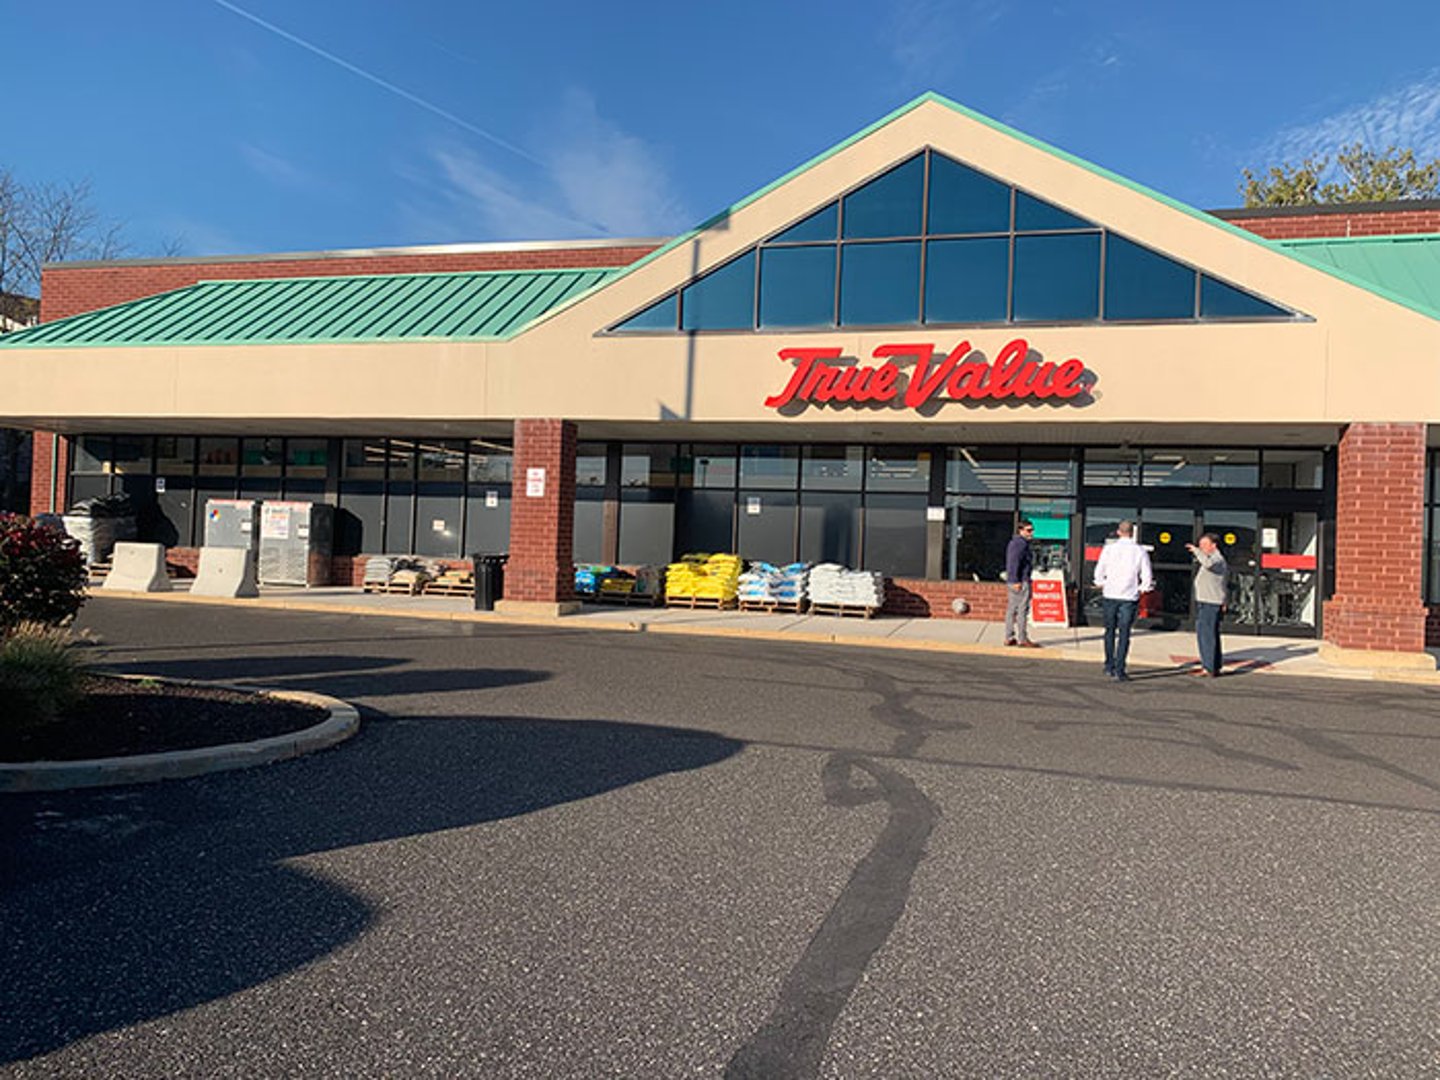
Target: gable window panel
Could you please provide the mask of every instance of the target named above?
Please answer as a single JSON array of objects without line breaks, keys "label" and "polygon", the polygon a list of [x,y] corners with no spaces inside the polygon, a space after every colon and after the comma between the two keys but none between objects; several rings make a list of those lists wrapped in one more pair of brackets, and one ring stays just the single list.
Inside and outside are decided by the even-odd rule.
[{"label": "gable window panel", "polygon": [[832,326],[835,320],[835,281],[837,246],[831,244],[817,246],[770,248],[762,249],[759,318],[761,327],[787,327]]},{"label": "gable window panel", "polygon": [[1007,317],[1010,239],[1004,237],[955,240],[928,241],[926,245],[925,299],[924,320],[928,323],[1004,322]]},{"label": "gable window panel", "polygon": [[844,197],[842,233],[845,239],[915,237],[920,235],[922,225],[924,167],[924,154],[919,154]]},{"label": "gable window panel", "polygon": [[1002,233],[1010,231],[1010,187],[940,154],[932,152],[928,196],[928,216],[926,228],[927,235],[982,233]]},{"label": "gable window panel", "polygon": [[919,322],[920,268],[920,241],[844,245],[841,256],[840,321],[842,325],[883,325]]},{"label": "gable window panel", "polygon": [[1086,229],[1096,228],[1093,224],[1046,201],[1017,190],[1015,208],[1015,231],[1022,232]]},{"label": "gable window panel", "polygon": [[686,330],[748,329],[753,327],[754,313],[754,280],[755,254],[753,250],[710,272],[681,291],[681,329]]},{"label": "gable window panel", "polygon": [[614,327],[615,332],[654,330],[676,330],[679,303],[677,294],[672,293]]},{"label": "gable window panel", "polygon": [[1112,233],[1106,236],[1105,263],[1105,318],[1114,320],[1139,319],[1189,319],[1194,317],[1196,271],[1147,248]]},{"label": "gable window panel", "polygon": [[829,204],[767,241],[774,244],[833,241],[838,237],[838,201]]},{"label": "gable window panel", "polygon": [[1206,275],[1202,275],[1200,313],[1202,318],[1289,318],[1289,312],[1250,293]]},{"label": "gable window panel", "polygon": [[1071,235],[1019,236],[1015,240],[1013,299],[1013,316],[1016,321],[1070,321],[1096,319],[1099,312],[1099,284],[1100,238],[1098,233]]}]

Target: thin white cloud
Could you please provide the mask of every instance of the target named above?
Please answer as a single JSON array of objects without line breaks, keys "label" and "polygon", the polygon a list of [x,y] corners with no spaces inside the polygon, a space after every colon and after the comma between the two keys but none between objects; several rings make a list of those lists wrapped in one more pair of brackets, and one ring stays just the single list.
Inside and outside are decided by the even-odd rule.
[{"label": "thin white cloud", "polygon": [[424,162],[401,165],[396,172],[416,189],[415,196],[406,200],[400,212],[409,225],[422,227],[429,239],[555,239],[613,236],[652,236],[672,234],[694,223],[659,155],[643,140],[603,117],[591,95],[577,89],[564,94],[555,110],[537,124],[527,140],[542,168],[522,181],[501,170],[472,148],[451,144],[430,147]]},{"label": "thin white cloud", "polygon": [[241,158],[252,171],[264,179],[278,186],[299,190],[317,190],[328,189],[332,186],[320,177],[289,159],[248,142],[241,142],[236,145]]},{"label": "thin white cloud", "polygon": [[908,85],[928,85],[949,79],[960,69],[975,41],[1010,12],[1012,0],[901,0],[890,7],[891,16],[882,32],[883,43],[895,65],[897,75]]},{"label": "thin white cloud", "polygon": [[1297,162],[1307,157],[1332,156],[1338,148],[1359,141],[1375,151],[1392,146],[1414,149],[1420,158],[1440,157],[1440,70],[1436,70],[1398,89],[1384,93],[1368,101],[1352,105],[1310,123],[1284,128],[1262,141],[1255,151],[1255,160],[1264,165],[1282,162]]}]

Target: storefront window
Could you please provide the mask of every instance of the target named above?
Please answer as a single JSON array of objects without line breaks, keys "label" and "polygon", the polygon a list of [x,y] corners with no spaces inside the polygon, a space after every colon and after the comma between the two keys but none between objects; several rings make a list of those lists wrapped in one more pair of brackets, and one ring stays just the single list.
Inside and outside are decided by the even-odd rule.
[{"label": "storefront window", "polygon": [[1225,449],[1208,450],[1196,449],[1156,449],[1144,453],[1143,487],[1240,488],[1259,487],[1259,453],[1253,450]]},{"label": "storefront window", "polygon": [[848,567],[857,567],[859,559],[862,515],[862,498],[859,493],[807,491],[801,493],[799,528],[799,559],[812,563],[830,562]]},{"label": "storefront window", "polygon": [[1099,313],[1099,271],[1100,235],[1096,232],[1083,234],[1016,237],[1014,252],[1013,317],[1016,321],[1056,322],[1096,319]]},{"label": "storefront window", "polygon": [[1083,484],[1090,487],[1121,487],[1138,486],[1140,478],[1140,458],[1138,450],[1124,449],[1085,449],[1084,454]]},{"label": "storefront window", "polygon": [[1020,491],[1022,495],[1068,496],[1076,493],[1077,465],[1070,451],[1065,449],[1027,448],[1023,451],[1020,466]]},{"label": "storefront window", "polygon": [[641,487],[673,487],[676,481],[677,461],[677,447],[671,443],[653,444],[625,444],[622,449],[621,468],[621,489]]},{"label": "storefront window", "polygon": [[920,243],[916,241],[885,243],[853,244],[844,247],[841,258],[840,318],[841,325],[894,325],[919,322]]},{"label": "storefront window", "polygon": [[930,235],[988,233],[1004,233],[1010,230],[1010,186],[939,154],[932,154],[929,184],[929,203],[927,231]]},{"label": "storefront window", "polygon": [[1196,271],[1115,234],[1107,234],[1105,250],[1105,318],[1120,320],[1168,319],[1179,320],[1194,317],[1196,306]]},{"label": "storefront window", "polygon": [[866,459],[864,447],[856,445],[815,445],[804,447],[803,454],[801,484],[804,489],[858,491],[862,488]]},{"label": "storefront window", "polygon": [[753,488],[771,488],[793,490],[796,486],[800,453],[799,446],[757,445],[747,445],[741,447],[740,470],[740,482],[742,487]]},{"label": "storefront window", "polygon": [[762,249],[759,321],[762,327],[800,327],[833,325],[835,320],[835,275],[836,245],[768,248]]},{"label": "storefront window", "polygon": [[974,446],[970,447],[952,447],[948,452],[946,479],[946,490],[953,493],[999,495],[1013,495],[1016,488],[1017,464],[1015,450],[1009,447]]},{"label": "storefront window", "polygon": [[1007,317],[1010,241],[1007,237],[932,241],[926,244],[926,274],[924,320],[928,323],[965,323],[1004,322]]},{"label": "storefront window", "polygon": [[949,495],[946,500],[945,577],[952,579],[979,581],[1003,581],[1006,548],[1015,528],[1015,498],[1005,496],[967,495]]},{"label": "storefront window", "polygon": [[706,275],[681,291],[681,325],[683,330],[748,329],[754,326],[754,299],[755,254],[751,251]]},{"label": "storefront window", "polygon": [[689,458],[682,458],[680,484],[701,488],[735,488],[737,476],[736,446],[730,444],[695,444],[689,448]]},{"label": "storefront window", "polygon": [[1323,469],[1324,459],[1322,451],[1265,449],[1262,454],[1261,486],[1268,489],[1295,490],[1320,490],[1323,486]]},{"label": "storefront window", "polygon": [[285,441],[285,493],[287,498],[295,498],[317,500],[323,497],[329,461],[329,440],[321,438],[290,438]]},{"label": "storefront window", "polygon": [[866,489],[871,492],[928,492],[930,483],[931,452],[927,450],[904,447],[885,447],[877,446],[870,449]]},{"label": "storefront window", "polygon": [[779,565],[791,562],[795,557],[797,496],[793,489],[787,491],[763,490],[742,490],[739,494],[738,533],[738,552],[746,560],[761,560]]},{"label": "storefront window", "polygon": [[734,526],[735,494],[729,490],[703,490],[680,488],[676,494],[676,554],[734,552]]},{"label": "storefront window", "polygon": [[467,446],[466,467],[467,482],[466,495],[465,534],[462,549],[463,554],[498,554],[508,551],[512,491],[513,449],[508,442],[472,438]]},{"label": "storefront window", "polygon": [[864,519],[864,568],[893,576],[908,577],[923,577],[925,570],[926,540],[926,497],[922,495],[882,494],[871,493],[866,496]]},{"label": "storefront window", "polygon": [[603,487],[606,481],[607,463],[607,443],[582,442],[577,445],[576,470],[576,487]]},{"label": "storefront window", "polygon": [[415,490],[416,444],[411,440],[392,439],[387,442],[386,456],[387,468],[385,519],[385,551],[393,554],[414,553],[413,528],[415,523],[413,500]]},{"label": "storefront window", "polygon": [[112,467],[114,472],[120,474],[150,474],[152,470],[153,456],[152,438],[141,436],[116,436],[112,443]]},{"label": "storefront window", "polygon": [[242,497],[264,500],[279,500],[281,488],[281,476],[284,459],[283,440],[278,438],[247,438],[242,440],[241,459],[240,493]]},{"label": "storefront window", "polygon": [[466,473],[465,458],[466,445],[463,441],[438,440],[419,442],[417,450],[417,468],[415,550],[418,555],[454,557],[461,555],[462,537],[462,512]]},{"label": "storefront window", "polygon": [[383,439],[345,439],[343,445],[336,531],[336,549],[338,554],[383,553],[385,443]]},{"label": "storefront window", "polygon": [[152,540],[168,546],[191,546],[194,542],[193,523],[195,499],[194,478],[196,442],[194,438],[161,436],[155,439],[156,464],[155,469],[155,486],[165,489],[156,493],[156,528]]},{"label": "storefront window", "polygon": [[845,239],[915,237],[921,234],[925,155],[918,154],[853,192],[843,200],[842,231]]},{"label": "storefront window", "polygon": [[1424,542],[1425,560],[1423,594],[1426,603],[1440,604],[1440,451],[1433,450],[1428,453],[1428,474],[1426,488],[1427,494],[1423,525],[1425,535]]},{"label": "storefront window", "polygon": [[90,474],[107,473],[111,470],[112,450],[112,439],[107,436],[83,435],[72,441],[74,459],[70,471],[79,474]]}]

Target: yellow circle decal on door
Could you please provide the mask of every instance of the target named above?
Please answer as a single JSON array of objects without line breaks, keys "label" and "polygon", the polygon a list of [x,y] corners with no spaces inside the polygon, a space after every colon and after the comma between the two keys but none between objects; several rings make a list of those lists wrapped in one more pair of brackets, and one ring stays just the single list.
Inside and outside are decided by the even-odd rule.
[{"label": "yellow circle decal on door", "polygon": [[1236,534],[1232,532],[1228,532],[1223,536],[1224,542],[1228,545],[1234,545],[1237,540]]},{"label": "yellow circle decal on door", "polygon": [[1161,544],[1169,544],[1172,539],[1172,534],[1169,532],[1161,532],[1158,537]]}]

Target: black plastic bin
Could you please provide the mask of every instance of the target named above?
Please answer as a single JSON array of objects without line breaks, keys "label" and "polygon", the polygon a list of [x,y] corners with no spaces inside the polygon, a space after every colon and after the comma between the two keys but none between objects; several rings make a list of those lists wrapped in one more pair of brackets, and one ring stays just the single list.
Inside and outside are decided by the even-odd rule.
[{"label": "black plastic bin", "polygon": [[509,554],[476,554],[471,556],[474,568],[474,609],[481,611],[493,611],[497,601],[503,597],[504,566]]}]

